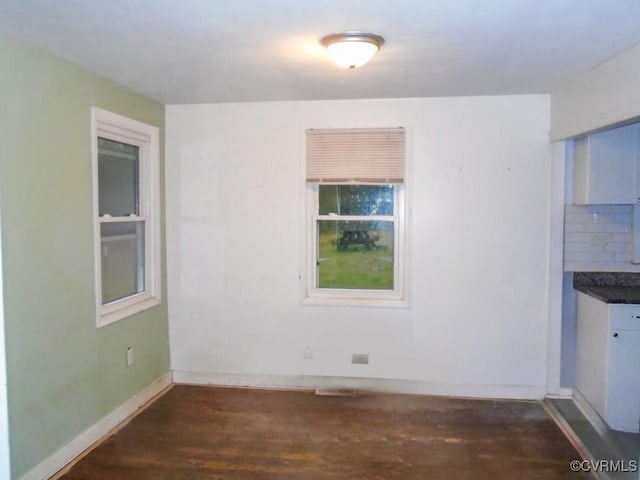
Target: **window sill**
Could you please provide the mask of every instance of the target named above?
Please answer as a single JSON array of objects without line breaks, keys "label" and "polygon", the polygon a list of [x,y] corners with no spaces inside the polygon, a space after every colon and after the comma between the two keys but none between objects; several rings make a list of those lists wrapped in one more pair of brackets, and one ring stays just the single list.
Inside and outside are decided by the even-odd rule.
[{"label": "window sill", "polygon": [[97,327],[101,328],[133,315],[149,309],[162,303],[158,297],[148,297],[147,298],[141,299],[133,303],[128,302],[120,306],[112,305],[106,308],[101,306],[100,314],[97,320]]},{"label": "window sill", "polygon": [[391,308],[408,308],[409,304],[408,300],[404,298],[393,296],[386,297],[378,296],[360,297],[356,296],[337,295],[327,294],[309,294],[300,302],[304,305],[331,306],[362,307]]}]

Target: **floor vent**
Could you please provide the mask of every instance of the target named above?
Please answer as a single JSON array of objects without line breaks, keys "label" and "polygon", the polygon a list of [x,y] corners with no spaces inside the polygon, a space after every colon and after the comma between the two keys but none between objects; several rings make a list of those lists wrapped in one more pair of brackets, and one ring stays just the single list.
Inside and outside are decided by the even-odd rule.
[{"label": "floor vent", "polygon": [[335,396],[348,397],[352,397],[357,395],[357,389],[329,388],[317,388],[314,393],[319,396]]}]

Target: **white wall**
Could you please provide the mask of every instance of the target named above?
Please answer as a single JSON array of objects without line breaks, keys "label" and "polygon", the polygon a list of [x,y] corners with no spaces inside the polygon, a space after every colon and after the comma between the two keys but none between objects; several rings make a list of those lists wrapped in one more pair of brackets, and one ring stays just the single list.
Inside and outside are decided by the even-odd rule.
[{"label": "white wall", "polygon": [[[322,380],[316,376],[380,379],[366,383],[367,387],[449,394],[535,398],[544,395],[546,375],[550,173],[549,96],[480,97],[299,102],[167,106],[166,113],[168,267],[172,366],[176,379],[235,383],[307,385]],[[405,126],[408,144],[411,207],[409,284],[411,291],[411,308],[349,308],[300,305],[300,293],[304,278],[304,133],[306,128],[389,127]],[[370,353],[370,365],[350,365],[351,353]],[[314,359],[302,359],[305,348],[312,350]]]},{"label": "white wall", "polygon": [[552,123],[551,136],[552,140],[564,139],[631,119],[640,116],[640,43],[577,78],[551,95],[551,113]]}]

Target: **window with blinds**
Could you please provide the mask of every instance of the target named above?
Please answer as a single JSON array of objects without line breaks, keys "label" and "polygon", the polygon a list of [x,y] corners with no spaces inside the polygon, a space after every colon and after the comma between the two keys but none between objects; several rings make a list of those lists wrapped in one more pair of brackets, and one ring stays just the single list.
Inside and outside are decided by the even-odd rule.
[{"label": "window with blinds", "polygon": [[405,305],[403,266],[405,184],[405,132],[403,128],[378,128],[374,129],[311,129],[306,131],[306,177],[308,197],[308,264],[305,303],[328,303],[368,305]]}]

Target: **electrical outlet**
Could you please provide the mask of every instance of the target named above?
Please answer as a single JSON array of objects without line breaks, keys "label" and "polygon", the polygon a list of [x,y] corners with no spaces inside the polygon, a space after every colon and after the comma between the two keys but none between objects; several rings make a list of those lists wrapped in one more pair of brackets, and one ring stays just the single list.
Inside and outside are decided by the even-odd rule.
[{"label": "electrical outlet", "polygon": [[607,244],[608,239],[608,235],[605,233],[593,233],[588,236],[588,241],[590,245],[597,246],[603,246]]},{"label": "electrical outlet", "polygon": [[313,352],[310,346],[308,346],[304,348],[303,353],[303,359],[307,360],[312,359],[313,359]]},{"label": "electrical outlet", "polygon": [[134,358],[133,351],[132,347],[128,347],[126,351],[126,358],[127,366],[130,367],[132,366],[134,362]]},{"label": "electrical outlet", "polygon": [[354,364],[361,364],[365,365],[369,364],[369,354],[352,354],[352,359],[351,363]]}]

